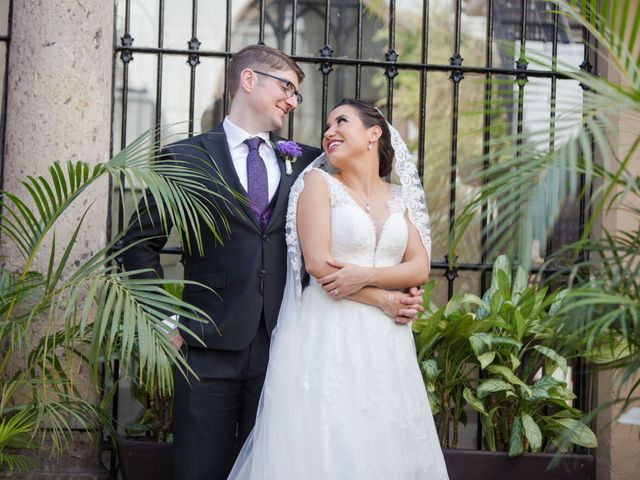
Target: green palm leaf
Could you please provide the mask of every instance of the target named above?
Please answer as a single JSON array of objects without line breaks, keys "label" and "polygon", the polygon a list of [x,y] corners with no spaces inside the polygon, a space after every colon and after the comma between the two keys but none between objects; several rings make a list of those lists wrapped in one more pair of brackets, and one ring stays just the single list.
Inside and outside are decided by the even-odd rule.
[{"label": "green palm leaf", "polygon": [[34,464],[28,457],[14,453],[9,453],[5,451],[5,447],[18,448],[34,448],[34,444],[30,440],[30,436],[35,426],[33,412],[25,408],[14,415],[4,417],[0,419],[0,468],[6,467],[10,470],[26,470]]},{"label": "green palm leaf", "polygon": [[[488,170],[480,171],[472,181],[488,179],[487,185],[473,202],[463,208],[452,250],[456,249],[465,230],[481,211],[484,204],[488,207],[484,217],[488,222],[487,232],[496,251],[508,249],[510,244],[516,247],[524,264],[530,262],[531,238],[544,242],[567,199],[576,198],[580,175],[585,175],[587,185],[592,177],[601,177],[605,172],[592,164],[595,157],[613,159],[607,138],[615,127],[609,119],[623,115],[632,115],[637,123],[640,119],[640,78],[638,74],[638,50],[636,46],[638,14],[628,3],[612,2],[621,18],[634,18],[634,28],[625,23],[616,24],[618,17],[600,15],[592,3],[557,1],[558,10],[573,22],[583,25],[599,42],[600,48],[608,53],[628,85],[622,86],[584,72],[565,68],[560,72],[588,87],[580,104],[575,104],[582,116],[578,124],[563,121],[560,116],[551,130],[495,139],[491,142],[490,147],[494,147],[486,160],[492,165]],[[627,166],[640,141],[640,135],[636,135],[636,139],[623,159],[619,163],[608,162],[612,173],[607,175],[610,180],[593,205],[593,213],[586,224],[584,240],[614,192],[608,184],[633,183],[633,178],[628,175]],[[546,139],[566,137],[562,144],[550,150]],[[514,245],[512,237],[513,224],[518,235]],[[503,113],[509,111],[499,104],[496,111]],[[553,64],[548,59],[545,64]]]},{"label": "green palm leaf", "polygon": [[[597,53],[620,78],[614,82],[560,63],[559,60],[532,56],[526,60],[538,62],[579,83],[584,89],[575,106],[551,120],[548,128],[530,132],[493,139],[488,146],[490,153],[480,161],[490,166],[470,180],[484,185],[474,199],[462,207],[449,257],[454,259],[464,231],[474,222],[485,221],[488,244],[496,251],[518,251],[520,263],[526,268],[530,266],[532,240],[544,245],[566,203],[580,201],[585,205],[586,218],[581,238],[547,260],[559,265],[573,262],[563,274],[552,277],[555,282],[569,278],[572,289],[564,301],[550,312],[549,325],[565,342],[556,349],[603,358],[603,350],[610,350],[615,366],[623,368],[620,381],[630,381],[640,366],[640,210],[640,178],[632,166],[640,151],[640,132],[636,127],[640,122],[640,16],[633,1],[625,0],[585,1],[569,0],[549,0],[570,24],[583,26],[597,45]],[[602,227],[601,220],[612,209],[624,212],[631,221],[627,231],[615,232]],[[491,113],[498,118],[514,113],[510,96],[498,95]],[[628,139],[624,147],[615,145],[620,129]],[[624,394],[628,402],[640,384],[633,383],[630,393]],[[514,90],[512,83],[503,91]],[[512,131],[512,125],[507,125],[505,131]],[[623,359],[619,354],[622,350],[627,354]]]},{"label": "green palm leaf", "polygon": [[[100,428],[112,429],[112,422],[102,409],[115,390],[102,391],[101,371],[112,375],[110,361],[118,359],[124,372],[138,367],[139,380],[148,387],[166,394],[173,389],[173,367],[186,374],[189,369],[183,357],[175,352],[163,321],[172,314],[202,322],[213,322],[206,313],[178,299],[161,287],[165,284],[187,284],[192,282],[171,280],[155,281],[131,278],[138,272],[121,273],[114,264],[125,249],[117,248],[119,237],[77,265],[70,263],[86,218],[91,213],[92,205],[83,208],[63,247],[56,239],[57,222],[82,195],[89,195],[90,189],[108,175],[121,190],[127,185],[141,187],[142,205],[154,201],[160,208],[162,224],[176,228],[185,249],[203,249],[201,230],[208,229],[220,243],[229,230],[225,215],[231,207],[223,194],[229,188],[215,173],[215,163],[194,167],[171,159],[154,144],[158,132],[152,131],[142,135],[107,162],[92,167],[81,161],[53,164],[45,175],[28,177],[22,183],[25,198],[3,190],[0,218],[0,233],[15,246],[23,261],[16,273],[0,269],[0,339],[4,346],[0,360],[0,463],[17,468],[25,466],[22,459],[6,453],[2,435],[20,429],[19,419],[28,417],[30,440],[50,439],[54,454],[68,449],[74,428],[80,427],[90,432]],[[80,390],[75,379],[78,365],[87,365],[96,401],[85,400],[87,385]],[[34,259],[41,254],[49,255],[46,272],[31,272]],[[15,404],[18,390],[22,396],[30,391],[30,402],[19,405]],[[43,335],[34,338],[32,325],[35,321]],[[196,335],[179,325],[183,335]],[[101,394],[107,401],[97,403]],[[7,375],[8,364],[14,373]],[[14,355],[22,360],[11,360]]]}]

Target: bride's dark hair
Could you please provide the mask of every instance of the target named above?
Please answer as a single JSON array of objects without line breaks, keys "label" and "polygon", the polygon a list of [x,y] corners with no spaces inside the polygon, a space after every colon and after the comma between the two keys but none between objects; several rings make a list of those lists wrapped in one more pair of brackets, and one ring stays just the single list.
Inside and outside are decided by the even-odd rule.
[{"label": "bride's dark hair", "polygon": [[365,102],[359,100],[344,98],[334,106],[334,109],[340,106],[349,105],[355,109],[360,119],[367,128],[374,126],[379,126],[383,132],[378,141],[379,165],[379,176],[383,177],[387,176],[391,173],[394,156],[394,150],[391,144],[391,137],[387,122],[383,115],[377,109]]}]

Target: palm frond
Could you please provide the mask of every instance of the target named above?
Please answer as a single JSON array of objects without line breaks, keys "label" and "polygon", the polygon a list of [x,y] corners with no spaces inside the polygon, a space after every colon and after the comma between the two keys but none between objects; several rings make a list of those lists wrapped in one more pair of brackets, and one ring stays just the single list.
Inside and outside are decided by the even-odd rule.
[{"label": "palm frond", "polygon": [[25,470],[33,466],[33,462],[29,458],[14,452],[8,452],[6,448],[19,449],[35,448],[35,444],[30,439],[35,424],[33,412],[29,409],[23,409],[16,414],[0,418],[0,468],[6,467],[11,471],[16,470],[20,471]]},{"label": "palm frond", "polygon": [[[487,226],[485,233],[496,250],[507,249],[509,244],[515,246],[524,265],[530,263],[531,239],[538,239],[543,245],[566,201],[586,193],[577,191],[582,179],[587,186],[595,178],[606,176],[610,182],[592,198],[592,215],[587,220],[583,240],[587,237],[603,209],[617,193],[614,187],[623,183],[629,190],[638,180],[628,172],[629,162],[638,149],[640,136],[636,134],[631,146],[620,161],[616,161],[608,140],[617,127],[610,119],[629,114],[640,121],[640,97],[637,87],[622,86],[584,72],[567,70],[561,73],[580,82],[586,89],[581,102],[557,117],[555,126],[549,130],[526,132],[493,140],[489,145],[490,153],[481,161],[490,165],[488,169],[477,168],[478,173],[469,180],[487,184],[471,203],[463,207],[459,220],[460,226],[453,242],[451,256],[455,256],[455,250],[469,224],[482,218]],[[571,19],[586,25],[596,33],[603,28],[601,18],[596,16],[589,21],[561,1],[562,13],[571,12]],[[514,100],[505,98],[496,100],[495,111],[507,117]],[[605,159],[604,168],[599,168],[595,163],[594,158]],[[609,52],[615,51],[611,45],[605,45]],[[580,118],[577,124],[572,118]],[[478,217],[484,209],[484,217]]]},{"label": "palm frond", "polygon": [[[460,208],[449,258],[454,258],[463,234],[473,223],[483,221],[488,245],[494,250],[489,256],[502,251],[518,251],[519,261],[526,267],[530,267],[533,239],[544,246],[563,209],[572,202],[581,201],[585,215],[579,240],[547,256],[547,264],[567,268],[551,277],[551,282],[568,282],[571,288],[561,308],[550,317],[548,327],[557,331],[557,340],[564,339],[563,348],[591,358],[611,359],[611,366],[619,369],[619,385],[630,382],[640,366],[640,210],[640,179],[633,164],[640,151],[640,133],[636,127],[640,121],[640,16],[633,1],[606,1],[549,0],[556,8],[555,13],[566,17],[569,24],[582,26],[595,41],[597,55],[619,74],[620,80],[611,81],[559,61],[534,55],[527,59],[541,64],[580,84],[582,90],[570,108],[552,110],[548,127],[534,131],[526,125],[509,123],[518,114],[513,95],[513,83],[500,87],[495,79],[490,87],[498,92],[488,109],[498,131],[519,132],[493,139],[487,146],[488,154],[480,160],[483,166],[471,180],[482,186],[475,197]],[[613,210],[626,213],[632,221],[626,231],[608,231],[601,218]],[[624,147],[617,141],[621,129],[628,140]],[[632,392],[638,390],[640,383],[631,384]]]},{"label": "palm frond", "polygon": [[[155,281],[132,279],[136,272],[120,273],[115,261],[126,249],[117,249],[118,237],[78,265],[69,263],[91,206],[84,208],[62,246],[56,229],[58,219],[84,194],[103,177],[110,176],[116,186],[141,186],[143,203],[153,201],[160,206],[162,224],[177,228],[185,248],[203,248],[201,231],[207,228],[220,243],[229,229],[224,213],[231,207],[226,199],[228,185],[215,174],[215,162],[195,168],[187,163],[173,161],[155,145],[156,131],[142,135],[109,161],[92,167],[81,161],[52,164],[47,175],[27,177],[23,183],[25,199],[14,193],[1,192],[0,233],[15,245],[23,261],[16,274],[0,268],[0,338],[4,346],[0,360],[0,394],[0,435],[20,419],[21,411],[29,411],[29,439],[35,441],[37,435],[51,444],[54,454],[69,448],[74,429],[79,427],[91,432],[104,427],[114,435],[112,421],[102,409],[115,390],[102,391],[101,366],[109,375],[112,361],[117,358],[125,371],[133,371],[136,363],[143,383],[164,394],[172,391],[174,367],[186,374],[190,370],[183,357],[175,352],[163,321],[172,314],[202,322],[212,322],[206,313],[176,298],[161,287],[165,284],[191,283],[177,280]],[[44,246],[48,245],[46,271],[38,274],[31,271],[32,261]],[[8,454],[0,442],[0,463],[18,468],[26,465],[21,458]],[[89,375],[78,385],[78,368],[88,369]],[[28,396],[29,402],[16,405],[17,392]],[[39,322],[41,335],[33,337],[32,322]],[[7,379],[5,368],[9,363],[15,373]],[[196,337],[194,333],[178,325],[184,335]],[[14,355],[21,355],[19,364],[8,360]],[[88,387],[96,400],[85,399]]]}]

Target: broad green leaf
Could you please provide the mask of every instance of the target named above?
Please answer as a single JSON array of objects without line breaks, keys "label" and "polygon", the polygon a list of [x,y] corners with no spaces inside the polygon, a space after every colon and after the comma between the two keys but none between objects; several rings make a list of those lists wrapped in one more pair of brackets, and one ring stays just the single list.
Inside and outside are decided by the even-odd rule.
[{"label": "broad green leaf", "polygon": [[513,371],[517,370],[517,369],[521,364],[521,362],[518,357],[517,357],[510,353],[510,358],[512,366],[513,367],[511,367]]},{"label": "broad green leaf", "polygon": [[485,411],[483,403],[479,399],[474,396],[472,392],[469,388],[465,387],[463,391],[463,397],[467,402],[474,410],[478,412],[486,415],[486,411]]},{"label": "broad green leaf", "polygon": [[552,419],[553,424],[559,426],[559,429],[564,436],[572,443],[578,445],[588,448],[597,448],[597,440],[593,431],[581,421],[569,418]]},{"label": "broad green leaf", "polygon": [[479,307],[481,307],[487,310],[490,308],[488,304],[484,302],[481,298],[476,295],[471,294],[469,293],[465,293],[462,298],[462,303],[464,304],[468,304],[475,305]]},{"label": "broad green leaf", "polygon": [[514,331],[514,335],[516,339],[521,340],[525,334],[527,327],[527,323],[523,315],[519,309],[515,309],[513,313]]},{"label": "broad green leaf", "polygon": [[499,274],[502,273],[506,278],[509,285],[511,284],[511,263],[509,259],[506,255],[501,255],[495,260],[492,271],[491,287],[494,291],[499,289]]},{"label": "broad green leaf", "polygon": [[549,316],[553,316],[557,314],[566,298],[569,292],[566,288],[562,290],[557,292],[554,300],[548,311]]},{"label": "broad green leaf", "polygon": [[436,360],[434,359],[429,359],[421,362],[422,371],[424,375],[426,380],[432,382],[436,380],[441,370],[440,369]]},{"label": "broad green leaf", "polygon": [[567,361],[564,357],[559,354],[554,350],[548,347],[541,345],[535,345],[533,348],[541,354],[552,360],[554,363],[551,369],[544,373],[552,373],[557,368],[561,369],[566,379],[568,370]]},{"label": "broad green leaf", "polygon": [[497,272],[498,284],[498,290],[503,300],[507,301],[511,300],[511,278],[510,269],[507,274],[504,270],[500,270]]},{"label": "broad green leaf", "polygon": [[459,294],[454,294],[454,295],[449,301],[446,306],[445,310],[444,315],[447,316],[451,315],[456,312],[460,309],[461,299]]},{"label": "broad green leaf", "polygon": [[534,386],[532,389],[531,400],[538,400],[545,399],[549,398],[549,393],[546,389],[542,388],[538,388]]},{"label": "broad green leaf", "polygon": [[423,300],[423,306],[428,312],[433,310],[435,306],[432,301],[432,292],[435,285],[435,280],[431,280],[422,287],[424,291],[422,296]]},{"label": "broad green leaf", "polygon": [[588,353],[588,357],[591,362],[598,364],[604,364],[623,359],[631,354],[631,348],[628,340],[623,338],[618,338],[612,346],[608,342],[601,345],[594,346]]},{"label": "broad green leaf", "polygon": [[522,347],[522,343],[512,338],[504,336],[493,336],[491,340],[492,346],[496,347],[500,347],[505,346],[513,347],[519,351]]},{"label": "broad green leaf", "polygon": [[513,423],[510,434],[510,438],[508,454],[509,457],[513,457],[518,456],[522,454],[524,450],[524,442],[522,429],[522,425],[520,417],[516,417]]},{"label": "broad green leaf", "polygon": [[469,337],[469,342],[474,353],[477,357],[490,350],[492,346],[492,340],[493,336],[491,334],[479,332],[480,333],[475,333]]},{"label": "broad green leaf", "polygon": [[542,433],[539,427],[535,421],[530,415],[526,413],[521,414],[522,427],[524,431],[525,436],[528,441],[532,451],[537,451],[541,448],[542,444]]},{"label": "broad green leaf", "polygon": [[491,364],[495,358],[496,354],[496,352],[487,352],[478,356],[477,355],[477,359],[480,363],[481,368],[484,370],[487,366]]},{"label": "broad green leaf", "polygon": [[494,365],[487,367],[487,371],[495,374],[500,375],[506,379],[511,383],[519,386],[529,395],[531,395],[531,389],[521,380],[507,367],[501,366]]},{"label": "broad green leaf", "polygon": [[487,379],[481,379],[476,390],[477,397],[481,399],[485,397],[490,394],[503,391],[513,391],[513,385],[505,381],[498,379],[492,378]]},{"label": "broad green leaf", "polygon": [[523,290],[527,287],[528,281],[528,275],[525,269],[520,265],[516,268],[516,274],[513,282],[512,291],[514,298],[514,303],[517,303],[519,297]]},{"label": "broad green leaf", "polygon": [[565,383],[549,375],[544,375],[538,380],[534,383],[533,388],[539,388],[548,389],[565,385]]}]

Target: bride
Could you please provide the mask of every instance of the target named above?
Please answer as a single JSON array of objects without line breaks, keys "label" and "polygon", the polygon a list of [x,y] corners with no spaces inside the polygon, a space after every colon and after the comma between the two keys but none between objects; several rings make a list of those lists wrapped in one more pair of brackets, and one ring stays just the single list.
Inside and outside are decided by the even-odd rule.
[{"label": "bride", "polygon": [[[399,289],[424,283],[428,276],[431,240],[424,196],[410,153],[396,130],[388,124],[379,111],[358,100],[343,100],[329,113],[323,137],[323,154],[303,172],[291,191],[287,218],[288,278],[277,326],[272,337],[269,364],[255,425],[232,470],[229,479],[270,479],[281,480],[448,479],[447,473],[417,361],[411,328],[397,315],[404,295]],[[391,173],[391,167],[402,185],[392,185],[382,179]],[[311,280],[302,292],[302,260]]]}]

